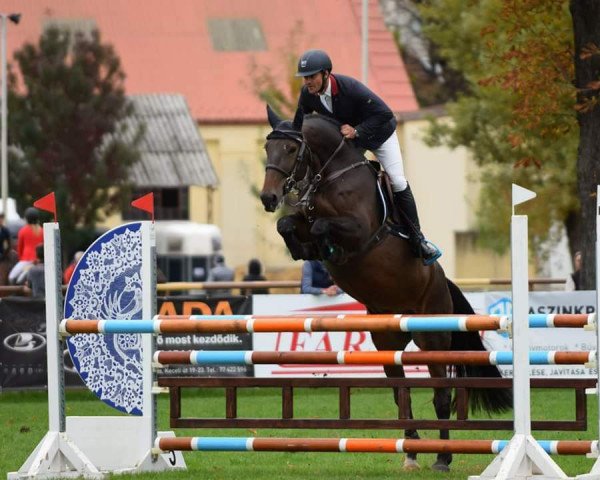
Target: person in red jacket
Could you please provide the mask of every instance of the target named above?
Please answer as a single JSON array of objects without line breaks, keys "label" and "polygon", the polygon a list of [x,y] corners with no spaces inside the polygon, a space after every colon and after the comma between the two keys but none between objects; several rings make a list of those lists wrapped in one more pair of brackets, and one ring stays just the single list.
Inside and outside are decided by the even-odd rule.
[{"label": "person in red jacket", "polygon": [[43,230],[39,222],[39,211],[35,208],[31,207],[25,210],[25,219],[27,224],[19,230],[17,240],[17,252],[19,260],[9,273],[9,284],[23,284],[26,278],[27,271],[36,259],[36,247],[43,243]]},{"label": "person in red jacket", "polygon": [[72,262],[67,266],[63,274],[63,284],[68,285],[73,274],[76,266],[85,253],[81,251],[77,251],[74,255]]}]

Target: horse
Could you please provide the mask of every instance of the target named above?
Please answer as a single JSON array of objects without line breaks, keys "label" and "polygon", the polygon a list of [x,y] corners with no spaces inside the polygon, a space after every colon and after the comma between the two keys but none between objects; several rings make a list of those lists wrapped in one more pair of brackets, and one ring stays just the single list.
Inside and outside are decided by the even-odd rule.
[{"label": "horse", "polygon": [[[339,122],[326,116],[297,112],[293,121],[283,120],[267,105],[268,120],[273,130],[267,136],[265,147],[267,159],[264,181],[260,197],[266,211],[274,213],[286,200],[292,210],[277,220],[277,231],[282,236],[293,260],[321,259],[337,285],[346,293],[366,306],[369,313],[432,314],[474,314],[473,309],[458,287],[448,279],[438,261],[426,267],[415,255],[409,241],[394,234],[387,221],[389,206],[382,198],[382,190],[377,181],[377,173],[361,151],[342,137]],[[372,341],[378,350],[403,350],[411,340],[422,350],[485,350],[478,332],[389,332],[385,333],[371,332]],[[469,405],[472,411],[483,410],[489,413],[504,412],[512,407],[512,392],[508,389],[484,389],[474,388],[469,390]],[[449,388],[434,388],[433,404],[438,419],[448,419],[455,405]],[[502,377],[496,366],[456,366],[450,367],[456,376],[483,377]],[[393,396],[403,419],[413,418],[410,400],[402,402],[396,387]],[[439,453],[432,468],[439,471],[448,471],[452,458],[451,453]],[[428,365],[430,377],[447,378],[449,368],[443,365]],[[386,377],[405,378],[403,366],[384,366]],[[408,453],[404,463],[405,470],[419,469],[415,454]],[[406,429],[405,438],[419,438],[418,431]],[[449,430],[440,430],[440,439],[449,439]]]}]

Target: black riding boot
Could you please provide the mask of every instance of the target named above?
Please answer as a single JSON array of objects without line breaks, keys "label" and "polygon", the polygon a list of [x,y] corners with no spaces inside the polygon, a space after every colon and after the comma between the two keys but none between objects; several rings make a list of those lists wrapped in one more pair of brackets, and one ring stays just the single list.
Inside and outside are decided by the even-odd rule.
[{"label": "black riding boot", "polygon": [[393,197],[396,208],[400,211],[400,215],[408,225],[410,240],[416,256],[422,257],[424,265],[432,265],[441,255],[441,251],[426,240],[420,229],[420,223],[414,198],[409,184],[406,189],[400,192],[394,192]]}]

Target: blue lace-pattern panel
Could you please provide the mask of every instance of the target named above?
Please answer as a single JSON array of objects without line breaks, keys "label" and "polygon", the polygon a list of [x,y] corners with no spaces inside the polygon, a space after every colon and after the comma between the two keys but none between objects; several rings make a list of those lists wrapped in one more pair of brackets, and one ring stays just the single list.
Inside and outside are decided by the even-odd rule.
[{"label": "blue lace-pattern panel", "polygon": [[[65,296],[65,318],[80,319],[142,319],[142,292],[141,273],[142,259],[141,236],[141,222],[134,222],[117,227],[104,234],[89,247],[76,267]],[[143,402],[142,378],[142,336],[138,334],[81,334],[70,337],[67,341],[69,352],[75,368],[89,389],[108,405],[128,414],[141,415]]]}]

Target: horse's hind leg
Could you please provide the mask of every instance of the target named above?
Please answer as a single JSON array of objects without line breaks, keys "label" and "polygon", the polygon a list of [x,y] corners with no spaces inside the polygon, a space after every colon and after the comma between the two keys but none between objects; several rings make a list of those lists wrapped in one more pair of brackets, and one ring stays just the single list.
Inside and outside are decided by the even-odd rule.
[{"label": "horse's hind leg", "polygon": [[[450,388],[435,388],[433,401],[437,419],[449,419],[451,410],[451,392]],[[439,471],[449,471],[449,466],[452,461],[452,453],[438,453],[436,461],[432,466],[432,469]],[[429,371],[431,378],[446,378],[446,366],[442,365],[429,365]],[[446,429],[440,431],[440,439],[445,440],[449,439],[449,431]]]},{"label": "horse's hind leg", "polygon": [[[372,341],[378,350],[403,350],[410,341],[410,336],[407,334],[392,334],[387,332],[385,333],[371,333]],[[399,411],[399,417],[402,419],[413,419],[410,393],[410,389],[405,387],[394,387],[393,391],[395,403],[397,404]],[[402,366],[384,366],[384,371],[387,378],[405,378],[404,370]],[[415,470],[420,469],[417,459],[417,453],[407,453],[403,467],[406,470]],[[417,430],[413,429],[405,429],[404,434],[405,438],[410,439],[420,439]]]},{"label": "horse's hind leg", "polygon": [[[450,350],[451,342],[451,335],[447,333],[432,334],[428,333],[413,333],[413,339],[417,346],[423,350]],[[446,420],[450,418],[451,408],[451,388],[434,388],[434,395],[433,400],[436,416],[440,420]],[[436,461],[432,466],[433,469],[439,471],[448,471],[452,458],[452,454],[448,453],[439,453],[437,457]],[[438,378],[447,378],[447,367],[444,365],[428,365],[430,377],[433,379]],[[445,440],[449,439],[449,431],[445,429],[440,431],[440,439]]]}]

